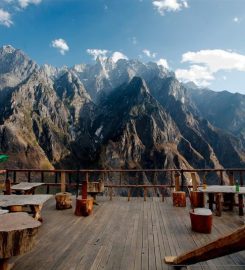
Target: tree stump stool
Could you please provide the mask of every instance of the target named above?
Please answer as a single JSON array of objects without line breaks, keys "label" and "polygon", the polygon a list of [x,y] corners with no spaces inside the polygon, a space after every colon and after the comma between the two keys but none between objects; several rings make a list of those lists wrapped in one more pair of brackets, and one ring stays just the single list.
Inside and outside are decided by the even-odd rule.
[{"label": "tree stump stool", "polygon": [[76,199],[76,204],[75,215],[80,216],[87,216],[91,214],[93,210],[93,200],[94,202],[93,198],[89,198],[83,199],[80,197]]},{"label": "tree stump stool", "polygon": [[35,245],[38,231],[38,227],[42,224],[40,222],[35,220],[26,213],[10,213],[8,214],[0,215],[0,270],[10,270],[12,265],[9,263],[9,259],[13,256],[21,255],[31,250],[34,245]]},{"label": "tree stump stool", "polygon": [[71,193],[65,192],[60,192],[62,193],[57,193],[55,197],[56,201],[56,209],[59,210],[69,209],[72,208],[72,202]]},{"label": "tree stump stool", "polygon": [[211,233],[212,227],[212,213],[210,209],[202,208],[196,208],[190,211],[190,215],[192,230],[197,232],[204,233]]},{"label": "tree stump stool", "polygon": [[185,192],[180,191],[177,191],[173,192],[173,205],[177,207],[186,207],[186,196]]},{"label": "tree stump stool", "polygon": [[190,192],[190,196],[191,204],[192,208],[201,208],[205,206],[205,200],[204,193],[199,191],[192,191]]}]

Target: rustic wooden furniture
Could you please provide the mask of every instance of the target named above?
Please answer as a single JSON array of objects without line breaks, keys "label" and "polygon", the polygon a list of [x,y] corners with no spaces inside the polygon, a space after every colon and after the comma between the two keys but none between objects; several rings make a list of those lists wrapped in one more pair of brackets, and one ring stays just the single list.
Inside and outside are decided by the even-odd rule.
[{"label": "rustic wooden furniture", "polygon": [[55,195],[56,203],[56,209],[59,210],[69,209],[72,208],[72,199],[71,195],[73,194],[66,192],[60,192]]},{"label": "rustic wooden furniture", "polygon": [[76,200],[76,204],[75,215],[80,216],[87,216],[91,214],[93,210],[93,198],[88,198],[87,193],[88,182],[86,179],[82,184],[82,190],[81,192],[82,196],[77,198]]},{"label": "rustic wooden furniture", "polygon": [[50,195],[0,195],[0,207],[7,208],[11,212],[19,212],[23,211],[23,206],[30,206],[33,213],[33,217],[37,220],[42,221],[41,213],[42,207],[45,202],[52,197],[54,196]]},{"label": "rustic wooden furniture", "polygon": [[177,207],[186,207],[186,196],[185,192],[181,191],[176,191],[172,193],[173,197],[173,205]]},{"label": "rustic wooden furniture", "polygon": [[203,192],[199,191],[190,191],[190,199],[192,208],[200,208],[205,206],[205,197]]},{"label": "rustic wooden furniture", "polygon": [[38,227],[42,224],[27,215],[29,214],[23,213],[10,213],[8,214],[0,215],[0,270],[9,270],[11,267],[9,260],[12,256],[20,255],[27,252],[31,250],[31,249],[35,244],[38,231]]},{"label": "rustic wooden furniture", "polygon": [[99,192],[100,193],[104,192],[104,183],[103,181],[99,181],[97,182],[88,182],[87,189],[87,193],[92,196],[94,200],[94,204],[97,204],[96,200],[96,196]]},{"label": "rustic wooden furniture", "polygon": [[197,232],[204,233],[211,233],[212,227],[212,213],[210,209],[200,208],[196,208],[192,210],[191,209],[190,214],[191,224],[192,230]]},{"label": "rustic wooden furniture", "polygon": [[[245,193],[245,187],[240,187],[240,188],[239,192],[236,192],[235,187],[235,186],[214,185],[213,185],[212,186],[208,186],[206,189],[200,188],[199,187],[199,191],[204,192],[202,193],[207,193],[209,198],[209,207],[213,212],[213,207],[214,201],[215,199],[216,207],[216,214],[217,216],[221,216],[222,212],[222,198],[221,198],[223,194],[236,194],[238,195],[238,199],[239,215],[242,216],[244,215],[243,208],[244,207],[243,200],[243,196]],[[232,205],[231,210],[233,207]]]},{"label": "rustic wooden furniture", "polygon": [[180,265],[191,264],[208,260],[223,256],[234,253],[240,251],[245,250],[245,225],[238,229],[234,232],[218,239],[210,243],[186,253],[179,256],[173,256],[165,257],[165,262],[168,264]]},{"label": "rustic wooden furniture", "polygon": [[16,193],[21,194],[22,194],[22,193],[26,195],[33,194],[35,193],[35,189],[40,186],[45,184],[43,183],[38,183],[22,182],[18,183],[20,184],[13,185],[11,186],[11,190],[14,190]]}]

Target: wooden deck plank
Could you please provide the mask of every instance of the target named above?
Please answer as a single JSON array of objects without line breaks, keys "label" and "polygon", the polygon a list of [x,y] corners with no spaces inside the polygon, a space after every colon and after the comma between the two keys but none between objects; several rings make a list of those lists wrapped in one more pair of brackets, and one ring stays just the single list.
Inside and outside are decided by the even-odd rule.
[{"label": "wooden deck plank", "polygon": [[[99,206],[95,207],[94,213],[88,217],[76,217],[71,209],[60,211],[55,210],[55,204],[53,200],[48,201],[43,210],[43,216],[45,220],[40,229],[40,237],[36,247],[29,253],[15,259],[16,264],[13,270],[71,270],[90,269],[94,270],[103,269],[135,269],[164,270],[172,268],[163,262],[163,258],[168,255],[177,255],[194,247],[200,246],[220,236],[237,228],[241,225],[241,220],[236,213],[224,212],[222,217],[214,217],[213,232],[209,235],[200,234],[191,231],[188,208],[173,208],[171,198],[165,198],[164,203],[158,198],[148,198],[145,203],[142,198],[134,198],[129,202],[124,198],[113,197],[113,201],[103,197],[98,197]],[[186,269],[218,269],[241,269],[245,262],[245,251],[191,266]]]}]

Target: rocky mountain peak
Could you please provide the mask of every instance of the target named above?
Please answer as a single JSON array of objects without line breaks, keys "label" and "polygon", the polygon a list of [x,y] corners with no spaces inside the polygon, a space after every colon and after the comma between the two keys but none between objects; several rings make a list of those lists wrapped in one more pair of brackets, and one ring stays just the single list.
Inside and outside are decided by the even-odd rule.
[{"label": "rocky mountain peak", "polygon": [[13,87],[15,86],[28,77],[33,71],[38,69],[38,65],[20,50],[16,49],[9,45],[1,47],[0,50],[0,90],[6,87]]}]

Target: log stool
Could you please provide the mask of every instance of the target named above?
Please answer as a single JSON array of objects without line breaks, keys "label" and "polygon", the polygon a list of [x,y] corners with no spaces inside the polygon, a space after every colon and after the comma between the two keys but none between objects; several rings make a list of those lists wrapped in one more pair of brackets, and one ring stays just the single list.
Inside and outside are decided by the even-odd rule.
[{"label": "log stool", "polygon": [[0,216],[0,240],[1,238],[0,245],[0,270],[7,270],[11,269],[11,265],[9,259],[13,256],[21,255],[31,250],[34,245],[36,244],[38,229],[41,224],[40,222],[35,220],[31,217],[29,217],[27,213],[8,213]]},{"label": "log stool", "polygon": [[190,211],[190,215],[192,230],[197,232],[204,233],[211,233],[212,225],[212,213],[210,209],[202,208],[196,208]]},{"label": "log stool", "polygon": [[199,191],[192,191],[190,192],[190,196],[191,204],[192,208],[201,208],[205,206],[204,195],[204,193]]},{"label": "log stool", "polygon": [[94,199],[89,197],[88,199],[87,195],[87,191],[88,183],[87,178],[85,182],[84,180],[82,183],[82,190],[81,192],[82,196],[77,198],[76,200],[76,204],[75,215],[80,216],[87,216],[91,214],[93,210],[93,205]]},{"label": "log stool", "polygon": [[56,201],[56,209],[59,210],[69,209],[72,208],[72,202],[71,193],[65,192],[60,192],[62,193],[57,193],[55,197]]},{"label": "log stool", "polygon": [[80,216],[87,216],[91,214],[93,210],[93,205],[94,199],[92,198],[82,199],[81,197],[76,199],[76,204],[75,215]]},{"label": "log stool", "polygon": [[177,191],[173,192],[173,205],[177,207],[186,207],[186,196],[185,192],[180,191]]}]

